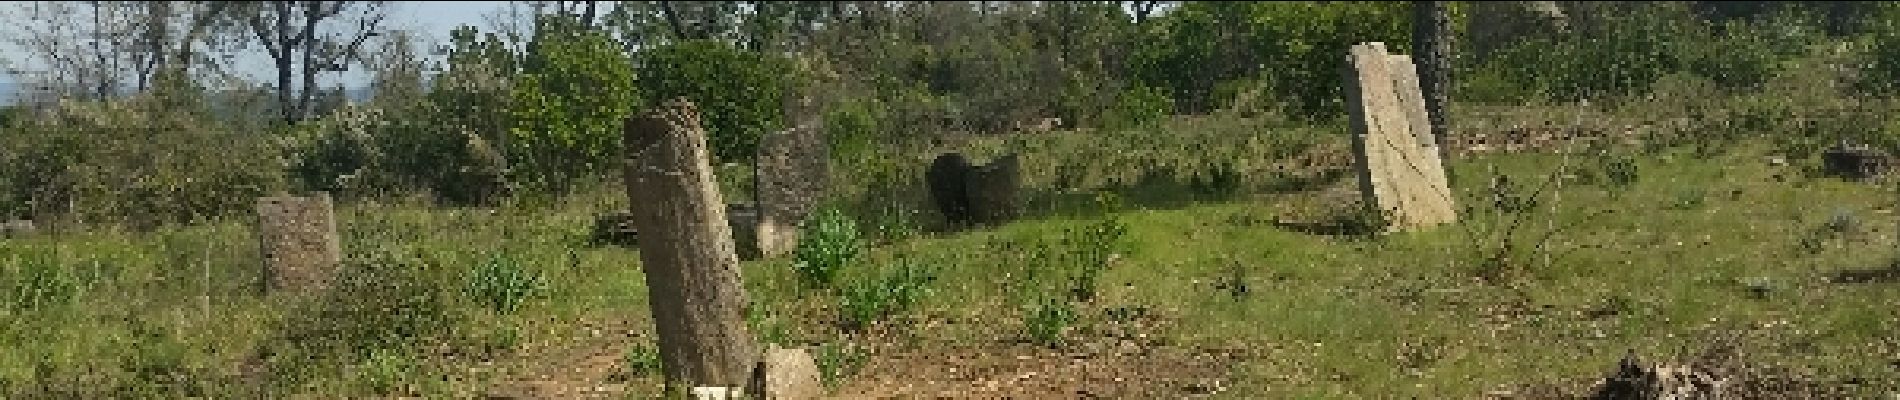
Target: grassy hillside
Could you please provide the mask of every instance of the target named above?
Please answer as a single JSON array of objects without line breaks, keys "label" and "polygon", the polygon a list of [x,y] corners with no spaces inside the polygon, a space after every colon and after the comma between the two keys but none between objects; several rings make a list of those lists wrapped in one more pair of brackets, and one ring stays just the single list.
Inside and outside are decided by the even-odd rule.
[{"label": "grassy hillside", "polygon": [[[1629,350],[1649,359],[1688,360],[1718,354],[1762,395],[1877,396],[1900,388],[1896,274],[1887,269],[1894,255],[1894,193],[1888,186],[1818,176],[1813,156],[1771,163],[1775,140],[1748,139],[1716,150],[1682,146],[1597,153],[1493,155],[1453,163],[1463,222],[1422,232],[1370,237],[1351,233],[1354,178],[1304,165],[1338,163],[1345,146],[1342,129],[1205,118],[1114,134],[1059,133],[1032,137],[984,137],[940,146],[967,150],[980,160],[1008,149],[1024,152],[1032,202],[1028,219],[1001,227],[958,233],[938,233],[915,179],[934,149],[918,145],[855,164],[846,181],[861,183],[882,164],[884,183],[859,185],[846,204],[874,245],[831,286],[803,285],[787,259],[747,263],[755,332],[766,341],[814,348],[838,396],[1053,396],[1285,398],[1464,398],[1511,393],[1536,397],[1581,393]],[[0,392],[9,397],[131,397],[572,396],[579,390],[612,396],[651,396],[658,381],[657,360],[637,254],[630,250],[586,243],[593,215],[625,204],[619,189],[604,187],[549,207],[441,209],[412,205],[349,204],[338,215],[351,270],[331,295],[305,299],[258,296],[257,248],[249,220],[237,219],[148,233],[68,232],[0,245]]]}]

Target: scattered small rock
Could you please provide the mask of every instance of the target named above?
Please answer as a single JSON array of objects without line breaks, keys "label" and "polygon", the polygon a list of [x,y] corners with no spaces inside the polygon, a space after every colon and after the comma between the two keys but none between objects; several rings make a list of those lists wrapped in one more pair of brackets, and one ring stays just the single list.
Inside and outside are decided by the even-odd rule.
[{"label": "scattered small rock", "polygon": [[1728,380],[1691,366],[1655,364],[1643,363],[1632,350],[1620,361],[1616,370],[1602,381],[1590,398],[1598,400],[1649,400],[1672,399],[1705,399],[1728,398]]},{"label": "scattered small rock", "polygon": [[0,222],[0,239],[29,237],[38,232],[33,220],[22,219],[3,222]]},{"label": "scattered small rock", "polygon": [[772,344],[765,352],[755,374],[750,392],[759,394],[761,399],[772,400],[785,399],[789,400],[818,399],[824,395],[819,370],[814,359],[806,350],[782,348]]},{"label": "scattered small rock", "polygon": [[636,245],[638,233],[633,224],[633,217],[629,211],[616,211],[597,217],[592,230],[591,240],[598,244],[612,244],[624,246],[632,246]]}]

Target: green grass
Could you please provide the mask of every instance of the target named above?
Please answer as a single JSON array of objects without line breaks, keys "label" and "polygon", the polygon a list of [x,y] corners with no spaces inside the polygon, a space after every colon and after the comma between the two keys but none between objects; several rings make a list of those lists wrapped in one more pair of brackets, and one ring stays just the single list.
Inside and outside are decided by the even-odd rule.
[{"label": "green grass", "polygon": [[[1235,163],[1245,178],[1231,195],[1196,193],[1185,181],[1222,160],[1343,144],[1343,137],[1313,133],[1272,140],[1244,133],[1291,128],[1186,121],[1159,129],[1184,132],[1177,138],[1156,138],[1153,132],[1051,135],[1013,144],[990,138],[969,145],[980,160],[1007,146],[1024,151],[1029,185],[1046,191],[1026,219],[987,231],[895,235],[842,269],[838,282],[903,282],[922,296],[873,297],[876,286],[856,289],[863,299],[893,302],[858,314],[891,321],[882,328],[844,329],[837,291],[802,286],[788,259],[747,262],[743,274],[756,305],[753,327],[766,342],[822,346],[827,376],[848,388],[857,379],[904,372],[858,369],[879,356],[858,347],[894,340],[913,352],[965,346],[1007,347],[1034,339],[1023,314],[1025,275],[1060,276],[1054,257],[1066,232],[1116,217],[1126,229],[1125,244],[1095,280],[1095,298],[1066,304],[1076,313],[1059,346],[1075,348],[1115,333],[1116,310],[1140,309],[1167,322],[1139,331],[1180,349],[1242,346],[1255,354],[1227,366],[1228,398],[1470,398],[1501,387],[1545,383],[1573,391],[1610,369],[1627,349],[1652,358],[1690,357],[1715,335],[1760,326],[1745,346],[1747,361],[1802,371],[1828,387],[1854,377],[1867,382],[1849,394],[1874,396],[1896,389],[1900,343],[1893,342],[1900,283],[1837,284],[1823,279],[1842,270],[1882,268],[1895,256],[1892,190],[1801,174],[1810,158],[1778,171],[1762,160],[1771,145],[1750,141],[1709,158],[1682,148],[1632,156],[1637,178],[1623,186],[1569,179],[1541,198],[1511,240],[1519,244],[1500,280],[1484,280],[1488,251],[1507,242],[1496,235],[1513,215],[1489,208],[1489,182],[1495,171],[1531,188],[1565,162],[1557,155],[1500,155],[1454,163],[1463,221],[1431,230],[1372,238],[1305,233],[1271,224],[1280,216],[1339,211],[1335,190],[1278,190],[1263,163]],[[0,291],[12,305],[33,287],[32,305],[0,309],[0,397],[320,397],[388,394],[457,397],[477,395],[593,342],[584,332],[599,323],[650,331],[643,279],[634,250],[583,245],[593,215],[625,204],[621,190],[603,187],[550,208],[432,209],[410,205],[344,205],[339,218],[350,254],[392,254],[429,260],[441,271],[406,278],[459,290],[462,276],[504,250],[525,273],[544,278],[544,288],[504,314],[450,289],[439,312],[453,317],[414,347],[376,348],[354,357],[328,349],[306,380],[292,384],[244,373],[265,350],[285,348],[300,319],[290,311],[322,306],[313,300],[258,296],[256,244],[244,218],[142,234],[103,232],[5,242],[0,252]],[[656,381],[650,333],[611,355],[638,373],[620,373],[636,394]],[[889,208],[927,211],[920,195],[896,180]],[[1097,189],[1117,193],[1127,206],[1114,212],[1092,206]],[[931,153],[914,149],[890,165],[921,169]],[[899,265],[928,266],[933,280],[900,279]],[[1138,179],[1154,164],[1187,179]],[[1303,183],[1305,189],[1351,188],[1349,179]],[[1837,215],[1851,215],[1854,229],[1828,228]],[[926,326],[920,322],[958,318],[978,322]],[[1593,159],[1575,155],[1571,166],[1589,168]]]}]

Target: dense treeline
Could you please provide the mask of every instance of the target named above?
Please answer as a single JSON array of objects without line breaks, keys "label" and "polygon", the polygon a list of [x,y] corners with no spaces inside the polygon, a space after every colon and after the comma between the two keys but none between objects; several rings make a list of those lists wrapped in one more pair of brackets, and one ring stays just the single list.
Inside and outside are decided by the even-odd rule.
[{"label": "dense treeline", "polygon": [[[514,24],[455,30],[439,63],[421,57],[428,45],[401,33],[384,34],[349,58],[322,49],[358,49],[344,36],[338,46],[305,46],[333,64],[284,71],[328,73],[347,67],[371,70],[375,97],[361,104],[345,104],[337,91],[308,86],[293,98],[264,85],[233,81],[190,62],[156,63],[134,92],[104,96],[73,96],[54,107],[27,104],[6,110],[0,144],[0,217],[69,217],[84,221],[148,225],[217,216],[244,209],[256,194],[284,190],[328,190],[352,200],[420,193],[445,204],[490,204],[507,199],[550,198],[607,178],[616,159],[621,117],[680,95],[701,103],[719,162],[746,163],[760,135],[782,128],[782,100],[791,92],[817,96],[842,157],[853,157],[884,141],[954,132],[998,133],[1057,117],[1065,130],[1122,130],[1170,116],[1224,112],[1324,123],[1343,116],[1340,79],[1345,47],[1377,40],[1410,54],[1411,2],[689,2],[530,2]],[[1885,94],[1900,77],[1900,7],[1869,2],[1452,2],[1453,103],[1505,103],[1628,99],[1667,77],[1705,79],[1725,91],[1751,91],[1800,60],[1845,51],[1860,67],[1840,75],[1864,93]],[[203,21],[146,36],[187,39],[149,52],[193,61],[224,47],[210,45],[261,38],[269,26],[246,24],[272,8],[220,7],[188,2],[171,10]],[[95,87],[76,74],[67,86]],[[387,4],[361,1],[371,11]]]}]

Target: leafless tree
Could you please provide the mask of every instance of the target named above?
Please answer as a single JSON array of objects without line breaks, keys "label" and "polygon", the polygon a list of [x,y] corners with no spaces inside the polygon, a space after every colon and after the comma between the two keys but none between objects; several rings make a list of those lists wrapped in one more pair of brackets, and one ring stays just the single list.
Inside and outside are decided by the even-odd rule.
[{"label": "leafless tree", "polygon": [[43,69],[47,74],[40,77],[27,77],[31,82],[85,98],[107,98],[129,89],[141,91],[149,89],[155,77],[167,68],[181,72],[220,73],[222,66],[214,55],[232,43],[234,28],[227,2],[195,1],[89,1],[85,2],[41,2],[19,3],[6,15],[15,23],[6,40],[25,51],[16,54],[9,62],[19,68]]},{"label": "leafless tree", "polygon": [[[273,61],[277,72],[277,89],[278,104],[285,122],[294,124],[309,116],[320,73],[346,71],[349,64],[362,61],[363,44],[380,33],[387,11],[387,1],[270,1],[241,3],[230,6],[240,8],[245,24]],[[299,76],[302,82],[293,82]]]}]

